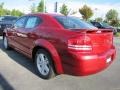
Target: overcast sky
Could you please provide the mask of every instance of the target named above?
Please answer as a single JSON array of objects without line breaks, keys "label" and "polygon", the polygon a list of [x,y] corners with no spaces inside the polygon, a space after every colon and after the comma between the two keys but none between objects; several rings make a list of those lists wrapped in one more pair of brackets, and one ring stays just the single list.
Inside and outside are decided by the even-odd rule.
[{"label": "overcast sky", "polygon": [[[104,17],[107,11],[111,9],[116,9],[120,14],[120,1],[118,0],[109,0],[109,1],[107,0],[46,0],[47,11],[50,12],[54,12],[54,4],[56,1],[58,2],[58,6],[61,7],[62,4],[65,3],[70,8],[73,10],[78,11],[79,7],[80,8],[85,4],[86,4],[91,7],[95,14],[94,14],[93,18],[96,17]],[[8,9],[14,9],[12,8],[18,9],[26,13],[29,13],[30,11],[30,7],[33,3],[37,6],[40,1],[41,0],[0,0],[0,4],[2,2],[4,2],[5,5],[3,6]],[[80,13],[76,14],[79,15],[79,14]]]}]

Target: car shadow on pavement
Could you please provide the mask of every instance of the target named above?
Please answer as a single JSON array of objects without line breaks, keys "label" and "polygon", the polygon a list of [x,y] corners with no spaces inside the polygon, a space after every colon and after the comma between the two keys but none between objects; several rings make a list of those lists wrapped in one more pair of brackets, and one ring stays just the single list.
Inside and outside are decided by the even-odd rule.
[{"label": "car shadow on pavement", "polygon": [[38,76],[39,76],[34,64],[34,62],[28,58],[14,50],[13,49],[9,50],[5,50],[2,43],[3,41],[4,40],[0,39],[0,49],[8,55],[12,60],[16,62],[20,65],[24,67],[28,70],[32,72],[34,74]]},{"label": "car shadow on pavement", "polygon": [[0,90],[14,90],[12,86],[8,83],[4,77],[0,74]]}]

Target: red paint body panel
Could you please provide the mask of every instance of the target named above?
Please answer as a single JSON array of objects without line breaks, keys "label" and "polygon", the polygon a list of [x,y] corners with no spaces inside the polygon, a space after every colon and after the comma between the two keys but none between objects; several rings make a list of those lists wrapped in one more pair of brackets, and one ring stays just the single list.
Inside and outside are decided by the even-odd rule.
[{"label": "red paint body panel", "polygon": [[[65,65],[66,67],[65,69],[67,70],[64,70],[69,72],[66,72],[72,75],[77,75],[77,76],[81,75],[82,76],[91,74],[96,73],[103,70],[109,66],[115,58],[115,52],[116,54],[114,46],[113,48],[102,54],[96,55],[97,54],[92,54],[88,53],[87,55],[83,53],[77,52],[79,53],[74,52],[70,52],[70,53],[74,58],[74,60],[71,60],[71,63],[68,63],[71,65]],[[109,63],[106,63],[107,58],[108,58],[111,57],[112,59],[113,60]]]},{"label": "red paint body panel", "polygon": [[[58,16],[60,15],[46,14],[32,14],[26,16],[36,16],[43,19],[41,20],[44,22],[38,26],[32,29],[24,29],[26,28],[18,29],[5,29],[7,30],[3,33],[6,33],[9,43],[13,48],[21,52],[27,56],[31,58],[32,58],[32,54],[33,50],[36,46],[39,46],[44,48],[48,50],[51,55],[52,56],[55,67],[56,70],[58,74],[63,74],[63,73],[67,74],[76,75],[87,75],[91,74],[96,73],[104,69],[110,65],[114,59],[116,52],[116,51],[113,45],[113,33],[106,30],[106,32],[99,33],[95,33],[99,30],[88,31],[90,30],[85,30],[83,29],[78,32],[72,31],[65,29],[62,26],[59,22],[52,17],[54,16]],[[80,40],[84,39],[89,40],[90,38],[90,48],[93,48],[89,51],[87,51],[81,50],[83,51],[78,50],[77,52],[75,49],[74,51],[72,46],[69,47],[68,43],[69,39],[71,44],[76,38]],[[111,57],[111,61],[107,63],[106,59],[107,60],[110,57]],[[89,47],[88,47],[84,49],[89,49]]]}]

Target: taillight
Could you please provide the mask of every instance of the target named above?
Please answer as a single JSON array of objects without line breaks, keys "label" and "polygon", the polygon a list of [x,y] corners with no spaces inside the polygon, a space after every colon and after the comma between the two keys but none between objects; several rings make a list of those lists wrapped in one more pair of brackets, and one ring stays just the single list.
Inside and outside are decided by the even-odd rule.
[{"label": "taillight", "polygon": [[68,40],[68,49],[79,51],[91,51],[92,49],[91,39],[87,36],[80,36],[82,37],[73,38]]}]

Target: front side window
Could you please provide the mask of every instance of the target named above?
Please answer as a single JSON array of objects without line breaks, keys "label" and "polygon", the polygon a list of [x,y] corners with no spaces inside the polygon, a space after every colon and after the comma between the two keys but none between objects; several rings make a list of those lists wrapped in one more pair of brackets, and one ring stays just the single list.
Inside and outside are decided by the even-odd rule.
[{"label": "front side window", "polygon": [[41,22],[41,20],[37,17],[32,17],[28,18],[25,28],[33,28],[40,24]]},{"label": "front side window", "polygon": [[23,17],[21,18],[17,21],[16,22],[14,26],[17,28],[23,28],[25,24],[27,17]]},{"label": "front side window", "polygon": [[56,16],[54,17],[64,28],[69,29],[94,29],[97,28],[92,25],[76,17],[60,16]]}]

